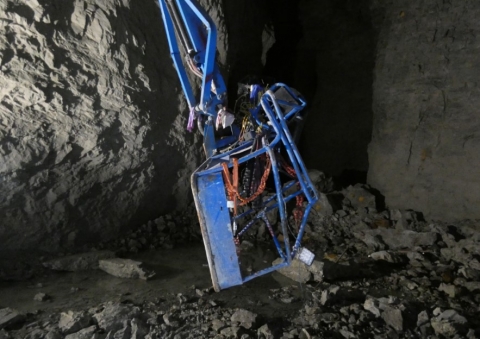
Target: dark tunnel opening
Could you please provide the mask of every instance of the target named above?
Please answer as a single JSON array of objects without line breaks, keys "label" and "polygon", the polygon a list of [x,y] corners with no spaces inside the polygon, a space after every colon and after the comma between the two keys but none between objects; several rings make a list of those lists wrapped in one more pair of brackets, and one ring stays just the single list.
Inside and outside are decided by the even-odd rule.
[{"label": "dark tunnel opening", "polygon": [[[373,69],[375,61],[375,36],[368,1],[334,1],[314,2],[281,0],[255,4],[256,10],[247,5],[240,10],[251,18],[252,24],[247,27],[237,24],[243,15],[238,15],[239,5],[226,4],[226,14],[231,52],[229,80],[230,98],[235,97],[236,85],[246,74],[254,74],[288,84],[300,91],[308,102],[308,117],[299,143],[299,147],[307,167],[318,169],[335,178],[338,186],[343,187],[357,183],[366,183],[368,164],[367,148],[372,134]],[[274,42],[266,52],[265,30],[269,27],[273,30]],[[263,66],[259,57],[262,52],[267,55]]]}]

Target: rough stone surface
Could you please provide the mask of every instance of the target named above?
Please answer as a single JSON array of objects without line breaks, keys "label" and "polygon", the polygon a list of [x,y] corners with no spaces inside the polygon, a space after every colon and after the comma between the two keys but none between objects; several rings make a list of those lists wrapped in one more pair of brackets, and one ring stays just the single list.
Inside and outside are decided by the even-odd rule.
[{"label": "rough stone surface", "polygon": [[480,2],[473,0],[458,2],[441,2],[434,0],[398,2],[377,0],[371,2],[378,34],[378,40],[374,73],[373,100],[374,120],[372,141],[369,146],[369,162],[368,183],[382,192],[388,206],[422,211],[426,217],[445,220],[480,219],[480,173],[476,170],[480,165],[480,138],[478,132],[480,128],[480,116],[476,113],[480,102],[480,89],[478,85],[479,70],[475,62],[480,50],[478,12],[480,8]]},{"label": "rough stone surface", "polygon": [[58,325],[59,329],[65,334],[69,334],[72,333],[77,332],[85,328],[90,324],[91,316],[84,312],[77,312],[70,311],[66,312],[61,312],[60,319]]},{"label": "rough stone surface", "polygon": [[121,229],[136,226],[172,208],[189,204],[189,176],[201,158],[201,148],[195,144],[199,136],[185,132],[187,112],[168,50],[159,8],[157,2],[118,1],[110,0],[93,2],[80,0],[24,1],[0,0],[0,163],[0,240],[3,250],[25,248],[53,251],[61,247],[72,247],[87,241],[105,240],[113,237]]},{"label": "rough stone surface", "polygon": [[380,229],[366,230],[354,233],[355,237],[363,241],[370,247],[374,249],[384,249],[388,246],[388,249],[397,249],[412,248],[416,246],[431,246],[437,241],[437,234],[433,232],[400,231],[392,229]]},{"label": "rough stone surface", "polygon": [[139,279],[146,280],[154,276],[155,272],[149,270],[143,267],[141,262],[136,261],[128,259],[116,258],[111,259],[99,260],[99,268],[104,271],[114,276],[122,278]]},{"label": "rough stone surface", "polygon": [[98,327],[105,331],[115,331],[119,330],[123,327],[122,323],[127,320],[136,317],[140,314],[139,308],[131,305],[124,305],[119,303],[113,302],[109,302],[104,305],[102,312],[96,313],[93,317],[98,325]]},{"label": "rough stone surface", "polygon": [[238,323],[245,328],[249,329],[253,326],[255,325],[258,320],[258,315],[250,311],[243,309],[238,309],[232,315],[230,320],[234,323]]},{"label": "rough stone surface", "polygon": [[33,299],[34,301],[43,302],[49,300],[51,297],[45,293],[40,292],[40,293],[35,294],[34,298]]},{"label": "rough stone surface", "polygon": [[13,309],[9,308],[2,308],[4,309],[0,309],[0,330],[6,327],[17,324],[22,322],[26,319],[25,315],[24,315]]},{"label": "rough stone surface", "polygon": [[92,325],[92,326],[85,328],[75,333],[69,334],[65,336],[65,339],[88,339],[97,338],[97,336],[95,336],[95,332],[97,331],[97,327],[96,325]]},{"label": "rough stone surface", "polygon": [[[293,259],[290,266],[278,270],[278,272],[282,274],[295,281],[304,283],[311,280],[319,282],[323,280],[325,274],[324,269],[324,262],[318,260],[314,260],[310,266],[309,266],[297,259]],[[271,265],[276,265],[282,262],[284,260],[278,257]]]},{"label": "rough stone surface", "polygon": [[92,252],[73,255],[59,258],[47,261],[43,263],[44,266],[53,270],[64,271],[73,271],[93,269],[97,269],[99,260],[102,259],[114,258],[115,254],[110,251],[99,251],[97,252]]}]

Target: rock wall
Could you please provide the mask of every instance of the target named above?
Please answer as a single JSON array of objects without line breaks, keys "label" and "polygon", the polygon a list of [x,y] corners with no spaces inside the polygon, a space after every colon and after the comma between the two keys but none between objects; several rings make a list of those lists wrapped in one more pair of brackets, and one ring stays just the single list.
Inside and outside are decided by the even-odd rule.
[{"label": "rock wall", "polygon": [[373,137],[369,149],[369,164],[368,182],[385,194],[387,205],[421,211],[429,218],[449,220],[468,218],[480,218],[480,115],[478,111],[480,106],[479,69],[477,60],[480,53],[480,20],[480,2],[472,0],[458,2],[435,0],[416,1],[372,1],[372,7],[378,32],[373,104],[374,114]]},{"label": "rock wall", "polygon": [[190,192],[189,176],[202,157],[198,134],[186,134],[185,129],[187,110],[169,54],[157,1],[103,0],[34,0],[24,1],[0,0],[0,242],[2,250],[26,248],[49,250],[117,237],[123,229],[134,227],[171,209],[188,205]]}]

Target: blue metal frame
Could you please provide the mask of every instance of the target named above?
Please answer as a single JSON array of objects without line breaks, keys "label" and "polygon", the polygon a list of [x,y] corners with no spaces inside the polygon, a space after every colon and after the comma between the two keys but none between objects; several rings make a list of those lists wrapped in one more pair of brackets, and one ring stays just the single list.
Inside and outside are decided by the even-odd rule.
[{"label": "blue metal frame", "polygon": [[[247,152],[252,145],[252,141],[243,142],[237,147],[227,152],[211,157],[192,174],[191,184],[199,218],[215,290],[219,290],[240,284],[262,275],[269,273],[289,265],[300,247],[309,213],[318,199],[318,195],[289,131],[286,119],[280,104],[285,102],[275,99],[275,91],[280,88],[284,88],[298,100],[299,105],[292,105],[294,112],[289,112],[288,116],[291,117],[305,107],[305,102],[297,96],[285,84],[275,84],[262,96],[260,105],[255,110],[262,110],[268,118],[269,124],[265,128],[268,132],[264,139],[264,146],[256,151],[238,157],[238,163],[242,164],[262,154],[268,154],[271,160],[275,186],[275,194],[256,209],[250,209],[236,216],[232,216],[226,207],[228,199],[223,191],[222,200],[219,204],[218,192],[212,190],[205,192],[205,182],[217,181],[224,185],[223,179],[221,175],[223,169],[220,163],[225,162],[232,168],[231,157]],[[238,275],[231,272],[239,272],[239,264],[237,256],[219,254],[228,246],[231,253],[235,249],[234,236],[231,230],[233,222],[240,224],[244,223],[244,231],[258,221],[264,220],[265,213],[273,210],[278,210],[281,233],[285,235],[283,244],[272,234],[272,240],[282,261],[281,263],[243,277],[239,280]],[[293,246],[291,246],[287,228],[288,218],[285,208],[287,202],[300,195],[304,195],[307,203]],[[287,152],[290,162],[295,170],[297,177],[294,181],[284,185],[281,180],[277,160],[277,151],[283,147]],[[217,234],[222,233],[227,235],[223,238],[212,240],[211,233]],[[297,192],[287,194],[290,188],[295,185],[300,186]],[[224,221],[227,215],[231,217],[229,222]],[[229,229],[228,236],[225,229]],[[217,249],[220,245],[222,250]],[[271,204],[274,199],[275,203]]]},{"label": "blue metal frame", "polygon": [[[243,141],[238,138],[239,131],[238,127],[233,126],[233,136],[216,139],[214,129],[218,109],[226,105],[226,86],[215,61],[217,32],[213,21],[195,0],[159,0],[171,55],[190,109],[207,118],[203,129],[204,149],[208,159],[191,175],[191,184],[200,224],[213,284],[216,291],[243,283],[257,277],[289,265],[299,250],[309,213],[318,199],[317,193],[312,183],[288,128],[287,122],[306,107],[305,101],[286,85],[278,83],[269,88],[262,96],[257,106],[249,111],[258,128],[262,130],[262,147],[252,152],[253,140]],[[228,204],[224,180],[222,174],[223,168],[222,163],[227,163],[230,168],[234,165],[231,160],[234,156],[240,165],[261,155],[268,155],[271,162],[274,184],[274,195],[259,206],[252,207],[237,216],[233,215]],[[234,238],[244,233],[257,222],[264,222],[269,230],[275,247],[283,262],[246,276],[242,275]],[[300,195],[306,198],[306,206],[297,234],[293,236],[294,242],[290,244],[286,203]],[[277,159],[280,149],[286,150],[289,160],[295,171],[296,177],[291,183],[282,183],[279,166]],[[279,242],[265,214],[276,210],[280,220],[279,230],[284,236],[284,242]],[[203,78],[198,101],[187,74],[184,61],[192,71]],[[183,45],[186,61],[182,60],[178,41]],[[242,227],[239,233],[235,234],[234,224]],[[290,189],[295,185],[299,188],[291,194]],[[285,100],[285,93],[292,100]]]},{"label": "blue metal frame", "polygon": [[[224,140],[215,140],[214,127],[218,109],[226,105],[226,88],[224,80],[215,61],[216,57],[216,43],[217,35],[216,26],[208,15],[195,0],[159,0],[160,7],[169,45],[171,55],[190,109],[194,109],[207,120],[204,127],[204,147],[207,157],[213,156],[217,150],[234,141],[236,137]],[[190,41],[194,51],[184,51],[188,54],[192,54],[195,66],[202,75],[202,84],[200,90],[200,99],[197,100],[183,63],[177,40],[177,33],[175,27],[175,18],[169,10],[169,4],[177,9]],[[215,91],[211,88],[214,83]]]}]

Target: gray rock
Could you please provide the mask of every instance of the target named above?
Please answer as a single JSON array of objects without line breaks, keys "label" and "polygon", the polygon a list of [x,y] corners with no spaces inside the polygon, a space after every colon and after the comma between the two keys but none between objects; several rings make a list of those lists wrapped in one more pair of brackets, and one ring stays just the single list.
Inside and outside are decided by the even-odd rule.
[{"label": "gray rock", "polygon": [[392,263],[404,263],[405,261],[405,257],[399,254],[391,252],[385,251],[378,251],[380,252],[376,252],[369,254],[371,255],[368,256],[374,260],[381,260],[386,261]]},{"label": "gray rock", "polygon": [[[312,274],[308,268],[308,266],[302,262],[296,259],[293,259],[290,265],[286,267],[279,269],[277,272],[297,282],[304,283],[312,279]],[[273,261],[272,265],[277,265],[283,262],[283,259],[279,258]]]},{"label": "gray rock", "polygon": [[384,311],[382,312],[381,317],[383,318],[387,325],[391,326],[395,330],[400,332],[403,331],[403,320],[402,311],[399,309],[392,307],[386,307]]},{"label": "gray rock", "polygon": [[465,267],[461,267],[458,271],[458,273],[462,275],[465,278],[473,280],[480,281],[480,271],[472,269]]},{"label": "gray rock", "polygon": [[333,214],[334,209],[326,194],[319,192],[318,195],[319,199],[318,200],[314,206],[314,210],[318,213],[322,214],[320,215],[328,216]]},{"label": "gray rock", "polygon": [[451,309],[445,311],[441,313],[436,317],[431,319],[431,324],[436,334],[448,336],[452,336],[458,333],[465,333],[467,329],[465,325],[467,322],[466,318],[460,315],[457,311]]},{"label": "gray rock", "polygon": [[450,284],[442,283],[441,283],[438,289],[440,290],[438,291],[442,291],[447,294],[450,298],[454,298],[458,296],[461,292],[461,288],[458,286]]},{"label": "gray rock", "polygon": [[249,329],[255,326],[257,321],[258,321],[258,315],[250,311],[243,309],[237,309],[232,315],[230,319],[232,323],[238,323],[243,327],[247,329]]},{"label": "gray rock", "polygon": [[364,309],[374,314],[377,318],[381,316],[386,323],[397,331],[403,331],[403,318],[402,311],[400,308],[401,305],[397,305],[396,299],[392,297],[386,298],[376,298],[368,296],[364,303]]},{"label": "gray rock", "polygon": [[353,235],[358,239],[364,242],[368,246],[374,249],[385,249],[385,245],[387,245],[389,249],[394,250],[398,249],[413,248],[417,246],[432,246],[437,240],[438,234],[434,232],[418,232],[407,230],[400,230],[379,228],[377,229],[367,230],[354,232]]},{"label": "gray rock", "polygon": [[131,339],[143,339],[149,333],[149,329],[145,323],[141,320],[138,318],[135,318],[130,321],[131,326]]},{"label": "gray rock", "polygon": [[243,332],[241,328],[236,326],[231,326],[233,327],[227,327],[221,330],[220,333],[222,335],[229,338],[231,337],[235,338],[239,338],[242,332]]},{"label": "gray rock", "polygon": [[65,336],[65,339],[90,339],[95,338],[94,335],[97,330],[97,326],[95,325],[88,327],[81,330],[75,333],[69,334]]},{"label": "gray rock", "polygon": [[424,325],[430,322],[430,319],[426,310],[425,310],[421,312],[420,312],[417,317],[417,326],[419,327]]},{"label": "gray rock", "polygon": [[356,335],[352,332],[346,329],[343,329],[343,328],[339,330],[340,333],[344,338],[348,339],[352,339],[357,338],[357,335]]},{"label": "gray rock", "polygon": [[80,312],[69,311],[67,312],[62,312],[60,315],[60,319],[58,325],[59,329],[65,334],[68,334],[80,331],[80,330],[85,328],[90,325],[91,317],[87,312],[82,311]]},{"label": "gray rock", "polygon": [[49,300],[51,298],[48,294],[40,292],[35,295],[33,299],[36,301],[43,302]]},{"label": "gray rock", "polygon": [[155,275],[155,272],[149,270],[143,267],[143,264],[140,262],[128,259],[116,258],[111,259],[99,260],[99,268],[107,273],[117,277],[123,278],[138,279],[147,280],[151,278]]},{"label": "gray rock", "polygon": [[312,182],[316,187],[319,192],[321,192],[325,193],[333,191],[333,187],[334,187],[333,181],[331,177],[327,177],[324,173],[318,170],[314,169],[308,169],[308,174]]},{"label": "gray rock", "polygon": [[215,319],[213,320],[212,321],[211,326],[214,331],[218,332],[218,331],[226,326],[225,322],[219,319]]},{"label": "gray rock", "polygon": [[114,332],[123,328],[124,328],[124,322],[130,319],[137,318],[140,314],[140,309],[134,306],[112,302],[107,302],[104,306],[102,311],[93,315],[93,317],[96,322],[101,329],[107,332],[112,331]]},{"label": "gray rock", "polygon": [[53,270],[62,271],[77,271],[82,270],[97,269],[99,264],[99,259],[107,259],[116,257],[114,252],[108,251],[100,251],[96,252],[91,252],[79,254],[63,257],[48,261],[43,263],[44,266]]},{"label": "gray rock", "polygon": [[464,287],[470,291],[470,292],[479,291],[480,291],[480,281],[472,281],[468,282],[465,282]]},{"label": "gray rock", "polygon": [[375,298],[369,297],[365,300],[363,307],[366,310],[370,312],[376,316],[377,318],[381,316],[381,311],[379,307],[379,302]]},{"label": "gray rock", "polygon": [[50,331],[46,334],[44,339],[62,339],[63,337],[59,332],[52,330]]},{"label": "gray rock", "polygon": [[349,186],[344,192],[345,197],[349,200],[353,208],[357,209],[364,208],[371,208],[376,209],[375,196],[366,189],[364,187],[362,184],[358,184],[354,186]]},{"label": "gray rock", "polygon": [[25,315],[13,309],[9,308],[2,308],[4,309],[0,309],[0,330],[13,325],[16,325],[25,321],[26,318]]},{"label": "gray rock", "polygon": [[337,293],[340,289],[340,287],[338,286],[332,285],[326,290],[322,291],[320,302],[321,304],[325,306],[334,302],[334,298]]},{"label": "gray rock", "polygon": [[259,337],[263,336],[263,338],[268,339],[273,339],[275,338],[274,333],[270,325],[269,324],[265,324],[258,328],[257,332],[257,336]]}]

